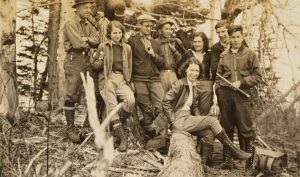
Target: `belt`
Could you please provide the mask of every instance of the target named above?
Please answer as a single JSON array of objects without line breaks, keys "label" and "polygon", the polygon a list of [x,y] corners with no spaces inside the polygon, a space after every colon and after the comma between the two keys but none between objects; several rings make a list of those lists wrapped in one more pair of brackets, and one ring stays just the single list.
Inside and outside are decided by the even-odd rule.
[{"label": "belt", "polygon": [[119,74],[123,74],[123,72],[121,71],[112,71],[112,73]]},{"label": "belt", "polygon": [[86,50],[76,49],[72,49],[66,52],[69,52],[72,53],[70,52],[84,55],[88,55],[88,52]]},{"label": "belt", "polygon": [[160,72],[175,72],[175,70],[171,69],[167,70],[160,70]]}]

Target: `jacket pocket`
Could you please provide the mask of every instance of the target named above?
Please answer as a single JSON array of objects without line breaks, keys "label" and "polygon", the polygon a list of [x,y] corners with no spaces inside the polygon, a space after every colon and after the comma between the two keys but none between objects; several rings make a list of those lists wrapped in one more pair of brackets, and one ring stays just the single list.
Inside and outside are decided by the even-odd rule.
[{"label": "jacket pocket", "polygon": [[229,78],[231,76],[231,72],[229,71],[225,71],[225,73],[223,75],[224,78]]}]

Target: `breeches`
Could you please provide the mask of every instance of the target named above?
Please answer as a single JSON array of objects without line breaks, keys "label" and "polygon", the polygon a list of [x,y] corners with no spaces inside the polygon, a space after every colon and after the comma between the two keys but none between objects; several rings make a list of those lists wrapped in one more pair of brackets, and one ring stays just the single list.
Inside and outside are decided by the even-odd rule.
[{"label": "breeches", "polygon": [[136,92],[136,99],[137,103],[143,114],[144,120],[146,124],[151,124],[154,118],[161,112],[162,112],[162,106],[161,104],[165,94],[161,84],[159,81],[153,82],[138,81],[134,81],[135,88]]},{"label": "breeches", "polygon": [[74,102],[72,103],[78,102],[79,97],[81,93],[81,89],[82,82],[80,74],[82,71],[85,75],[89,64],[89,59],[87,55],[83,55],[78,53],[67,53],[67,54],[64,65],[65,72],[66,86],[66,92],[65,101],[70,102]]},{"label": "breeches", "polygon": [[180,110],[175,112],[175,121],[172,123],[173,129],[182,131],[186,131],[192,134],[197,134],[197,133],[206,129],[211,129],[214,134],[215,135],[216,135],[222,131],[222,128],[217,118],[209,116],[195,116],[191,115],[190,111],[184,111]]},{"label": "breeches", "polygon": [[[120,74],[112,73],[108,75],[107,82],[104,86],[100,93],[107,107],[108,111],[109,112],[110,112],[116,107],[119,102],[124,102],[124,104],[123,109],[128,112],[132,112],[133,108],[134,108],[135,102],[134,94],[130,87],[127,84],[124,79],[123,74]],[[111,120],[115,120],[119,119],[119,115],[115,114]]]}]

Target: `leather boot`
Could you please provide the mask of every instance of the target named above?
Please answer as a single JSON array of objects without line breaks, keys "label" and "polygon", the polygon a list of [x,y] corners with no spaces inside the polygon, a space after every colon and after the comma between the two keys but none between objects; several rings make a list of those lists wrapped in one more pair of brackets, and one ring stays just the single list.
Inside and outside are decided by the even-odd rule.
[{"label": "leather boot", "polygon": [[[220,164],[219,168],[228,170],[239,169],[239,168],[235,162],[234,161],[230,154],[227,147],[223,145],[223,156],[224,162],[221,164]],[[233,142],[234,136],[234,131],[226,131],[226,133],[231,142]]]},{"label": "leather boot", "polygon": [[213,175],[217,175],[218,174],[216,170],[212,168],[207,165],[208,161],[212,153],[213,149],[213,136],[212,139],[212,143],[209,139],[208,141],[209,137],[205,137],[200,140],[201,145],[200,143],[200,148],[201,164],[202,162],[203,169],[205,173]]},{"label": "leather boot", "polygon": [[117,138],[120,140],[120,144],[118,148],[119,151],[121,152],[125,152],[127,149],[128,148],[127,137],[124,131],[122,126],[118,126],[114,128],[114,134],[116,137]]},{"label": "leather boot", "polygon": [[79,143],[83,141],[84,137],[84,135],[81,135],[75,127],[74,122],[74,120],[75,110],[65,110],[65,115],[67,123],[67,127],[66,134],[70,141],[72,141],[74,143]]},{"label": "leather boot", "polygon": [[235,146],[234,145],[228,137],[224,130],[223,130],[215,136],[223,145],[224,147],[228,148],[228,152],[229,151],[231,156],[235,159],[244,160],[246,160],[251,157],[251,154],[247,153],[243,151],[242,151]]},{"label": "leather boot", "polygon": [[226,148],[226,147],[223,148],[224,158],[224,163],[220,164],[219,168],[228,170],[239,169],[239,168],[235,162],[234,161],[230,154],[230,153]]},{"label": "leather boot", "polygon": [[123,125],[125,123],[128,118],[129,118],[131,113],[126,111],[123,107],[122,107],[119,112],[120,119]]},{"label": "leather boot", "polygon": [[251,155],[251,157],[250,158],[246,160],[245,173],[245,175],[252,176],[254,175],[254,164],[255,148],[254,143],[255,139],[256,138],[253,137],[245,139],[245,148],[246,152],[250,153]]}]

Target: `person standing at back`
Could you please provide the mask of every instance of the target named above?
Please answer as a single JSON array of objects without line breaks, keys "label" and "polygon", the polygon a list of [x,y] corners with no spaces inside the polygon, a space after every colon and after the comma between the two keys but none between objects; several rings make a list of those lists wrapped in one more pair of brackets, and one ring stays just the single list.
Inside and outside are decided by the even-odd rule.
[{"label": "person standing at back", "polygon": [[172,27],[173,23],[170,20],[166,19],[162,19],[158,21],[157,26],[156,28],[159,35],[159,36],[156,40],[162,52],[164,60],[164,64],[162,68],[160,68],[160,79],[165,93],[170,89],[172,84],[179,79],[176,77],[177,64],[181,61],[182,57],[182,55],[178,49],[176,48],[184,48],[182,43],[179,38],[174,38],[172,34],[173,32]]},{"label": "person standing at back", "polygon": [[154,40],[151,35],[151,31],[153,28],[157,20],[150,15],[144,14],[137,18],[139,28],[140,28],[139,32],[128,39],[128,43],[132,49],[133,70],[132,74],[136,93],[136,101],[143,114],[143,119],[141,123],[144,128],[146,132],[149,127],[158,114],[162,112],[162,108],[161,103],[163,99],[165,94],[161,83],[159,77],[159,68],[163,66],[163,59],[157,41]]},{"label": "person standing at back", "polygon": [[192,48],[188,50],[187,51],[183,56],[183,60],[184,62],[187,58],[194,57],[199,60],[201,64],[200,73],[197,84],[197,89],[199,93],[199,106],[200,114],[203,115],[207,115],[210,111],[211,108],[213,104],[213,83],[211,79],[211,75],[210,71],[211,65],[211,54],[209,50],[209,44],[208,38],[204,32],[194,32],[192,39],[193,39]]},{"label": "person standing at back", "polygon": [[225,20],[220,20],[215,26],[215,30],[219,38],[219,42],[215,43],[211,48],[211,67],[212,81],[215,81],[216,79],[216,74],[218,66],[219,60],[220,62],[221,55],[229,45],[230,40],[229,42],[228,27],[228,22]]},{"label": "person standing at back", "polygon": [[74,17],[69,21],[65,25],[63,29],[64,41],[64,47],[66,54],[65,62],[64,65],[66,81],[66,94],[65,99],[64,108],[67,124],[66,134],[70,141],[76,143],[80,143],[84,138],[75,127],[74,123],[75,115],[75,103],[78,102],[80,94],[79,93],[82,82],[80,74],[81,72],[86,73],[90,68],[90,58],[88,55],[90,48],[94,48],[98,47],[99,43],[99,38],[96,30],[87,20],[91,13],[91,7],[94,2],[93,0],[76,0],[72,7],[76,9]]}]

